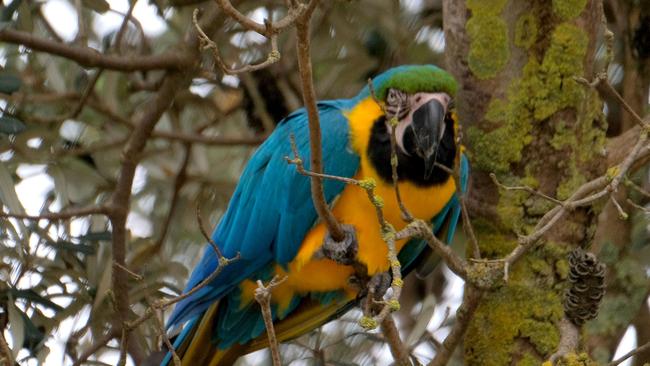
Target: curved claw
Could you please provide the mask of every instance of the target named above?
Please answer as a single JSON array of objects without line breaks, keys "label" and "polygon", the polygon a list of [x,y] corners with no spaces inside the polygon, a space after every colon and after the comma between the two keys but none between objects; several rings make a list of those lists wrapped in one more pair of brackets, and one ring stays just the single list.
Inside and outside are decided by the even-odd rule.
[{"label": "curved claw", "polygon": [[381,272],[373,275],[368,283],[368,294],[378,301],[382,299],[391,285],[392,275],[388,272]]}]

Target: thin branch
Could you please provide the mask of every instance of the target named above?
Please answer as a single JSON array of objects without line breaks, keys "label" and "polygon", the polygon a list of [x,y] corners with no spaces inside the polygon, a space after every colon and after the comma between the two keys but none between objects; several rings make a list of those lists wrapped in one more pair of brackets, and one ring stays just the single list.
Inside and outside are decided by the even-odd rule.
[{"label": "thin branch", "polygon": [[71,111],[67,117],[62,119],[75,119],[81,112],[89,97],[92,93],[97,82],[105,69],[98,69],[93,76],[89,81],[87,86],[78,103],[75,108]]},{"label": "thin branch", "polygon": [[122,333],[120,328],[112,328],[108,333],[101,338],[95,341],[92,346],[88,349],[74,362],[72,366],[80,366],[88,360],[88,358],[92,356],[102,348],[106,346],[110,341]]},{"label": "thin branch", "polygon": [[223,257],[223,256],[218,246],[214,241],[207,233],[204,227],[202,217],[200,211],[200,207],[197,203],[196,214],[197,222],[201,233],[211,246],[219,259],[220,261]]},{"label": "thin branch", "polygon": [[117,366],[124,366],[126,365],[127,353],[129,338],[129,333],[126,328],[127,327],[122,327],[122,333],[120,338],[119,357],[117,364]]},{"label": "thin branch", "polygon": [[71,2],[73,2],[77,15],[77,28],[78,26],[77,34],[75,38],[75,43],[78,43],[84,46],[88,44],[88,38],[86,30],[86,24],[84,18],[82,0],[75,0]]},{"label": "thin branch", "polygon": [[613,195],[610,195],[610,199],[614,205],[618,212],[620,220],[626,220],[630,217],[629,216],[624,210],[620,204]]},{"label": "thin branch", "polygon": [[650,342],[648,342],[641,346],[640,346],[621,357],[620,358],[609,363],[607,366],[616,366],[622,363],[629,358],[637,354],[646,350],[650,349]]},{"label": "thin branch", "polygon": [[[122,50],[121,48],[122,44],[122,40],[127,29],[129,20],[132,18],[132,14],[137,3],[137,0],[130,1],[129,9],[128,9],[126,14],[124,14],[123,20],[121,25],[115,38],[114,46],[117,54],[122,54]],[[145,37],[144,32],[142,35],[143,39]]]},{"label": "thin branch", "polygon": [[158,252],[162,246],[169,231],[169,227],[171,227],[173,217],[177,207],[180,195],[180,191],[187,181],[187,170],[190,161],[192,148],[191,144],[186,143],[183,145],[184,151],[184,156],[174,180],[173,189],[168,212],[162,227],[162,231],[158,239],[153,246],[154,252]]},{"label": "thin branch", "polygon": [[268,285],[265,287],[261,280],[256,281],[258,286],[255,291],[255,299],[260,305],[265,325],[272,357],[273,366],[281,366],[281,361],[278,344],[274,328],[270,302],[272,289],[279,285],[287,279],[287,276],[280,279],[275,275]]},{"label": "thin branch", "polygon": [[255,113],[262,123],[264,129],[264,133],[268,135],[272,132],[275,126],[273,119],[269,113],[263,96],[261,94],[250,73],[241,73],[240,78],[250,97],[253,103]]},{"label": "thin branch", "polygon": [[650,213],[650,212],[647,208],[636,203],[630,199],[628,197],[627,202],[628,204],[633,207],[637,209],[646,214]]},{"label": "thin branch", "polygon": [[[220,54],[217,44],[208,37],[198,24],[198,16],[199,10],[195,9],[193,13],[193,23],[197,32],[198,32],[201,45],[200,44],[201,49],[211,51],[214,59],[222,71],[227,74],[234,75],[243,73],[256,71],[267,67],[279,61],[281,56],[278,47],[277,38],[277,34],[270,34],[269,37],[271,45],[271,50],[265,60],[258,64],[253,65],[249,64],[236,68],[229,68],[224,62]],[[269,22],[267,27],[272,27]]]},{"label": "thin branch", "polygon": [[381,324],[381,330],[387,342],[388,343],[396,365],[403,366],[407,366],[411,364],[410,359],[410,353],[408,349],[401,340],[399,332],[393,318],[390,314],[385,317]]},{"label": "thin branch", "polygon": [[254,31],[268,38],[269,38],[300,21],[298,20],[310,17],[318,2],[318,1],[311,0],[307,5],[296,2],[290,3],[288,8],[287,15],[282,19],[274,23],[272,27],[268,27],[267,24],[261,24],[247,17],[236,9],[230,2],[229,0],[216,0],[217,5],[221,8],[221,10],[237,22],[243,27],[248,30]]},{"label": "thin branch", "polygon": [[472,224],[470,219],[465,197],[462,192],[458,194],[461,207],[461,213],[463,222],[463,226],[470,240],[472,251],[471,257],[474,259],[481,259],[480,249],[476,235]]},{"label": "thin branch", "polygon": [[177,132],[161,131],[157,130],[152,132],[152,137],[165,139],[175,141],[190,143],[196,143],[214,146],[235,146],[244,145],[255,146],[260,144],[264,141],[265,136],[236,137],[222,136],[207,136],[199,134],[190,134]]},{"label": "thin branch", "polygon": [[[321,131],[319,118],[319,114],[316,103],[316,97],[313,84],[311,58],[310,53],[310,40],[309,36],[311,11],[305,14],[296,20],[297,47],[297,54],[303,98],[303,102],[308,115],[310,140],[310,170],[317,174],[322,173],[322,154]],[[312,176],[311,179],[311,186],[312,200],[318,215],[325,224],[331,236],[335,241],[340,242],[345,238],[345,234],[340,224],[336,219],[329,208],[325,199],[322,181],[320,178]],[[317,3],[317,0],[312,0],[311,3]]]},{"label": "thin branch", "polygon": [[32,220],[60,220],[69,219],[75,217],[87,216],[97,214],[107,215],[107,208],[104,206],[91,206],[89,207],[67,209],[62,212],[43,213],[38,215],[34,215],[11,213],[0,212],[0,218],[10,218]]},{"label": "thin branch", "polygon": [[36,16],[37,16],[44,26],[49,35],[53,38],[58,42],[64,42],[63,38],[58,34],[51,24],[44,15],[43,6],[42,7],[43,3],[38,9],[38,12],[36,12]]},{"label": "thin branch", "polygon": [[498,187],[507,191],[524,191],[531,194],[542,198],[546,200],[554,203],[558,205],[563,205],[564,202],[552,197],[545,194],[528,186],[508,186],[499,182],[496,176],[497,175],[493,173],[488,174],[492,180]]},{"label": "thin branch", "polygon": [[419,219],[416,219],[402,230],[396,234],[396,239],[399,240],[413,237],[417,237],[427,241],[428,245],[433,249],[435,253],[441,256],[450,269],[457,275],[465,280],[468,280],[468,264],[448,246],[435,236],[432,231],[429,224]]},{"label": "thin branch", "polygon": [[157,315],[153,315],[154,323],[159,334],[163,341],[163,342],[171,354],[173,362],[174,362],[174,366],[181,366],[182,364],[180,359],[172,343],[166,333],[163,325],[160,319]]},{"label": "thin branch", "polygon": [[434,358],[427,366],[442,366],[447,365],[455,349],[460,342],[479,304],[484,292],[475,288],[470,284],[466,283],[463,301],[458,309],[456,313],[456,321],[448,335],[437,350]]},{"label": "thin branch", "polygon": [[636,191],[642,195],[647,198],[650,198],[650,192],[649,192],[633,182],[633,181],[629,179],[625,179],[624,182],[625,185],[632,188],[632,189]]},{"label": "thin branch", "polygon": [[0,331],[0,353],[2,358],[0,360],[5,361],[2,363],[6,366],[14,366],[14,363],[13,354],[10,348],[9,347],[4,335],[3,331]]},{"label": "thin branch", "polygon": [[518,245],[509,255],[504,258],[504,267],[506,269],[513,264],[553,227],[566,214],[575,208],[589,205],[598,200],[616,191],[618,187],[637,160],[644,159],[644,155],[649,153],[647,148],[648,134],[647,130],[642,130],[635,144],[632,148],[629,153],[619,165],[608,169],[606,174],[582,185],[565,201],[560,205],[547,212],[538,222],[533,232],[526,236],[521,236],[518,241]]},{"label": "thin branch", "polygon": [[0,31],[0,41],[15,44],[22,45],[35,51],[39,51],[66,58],[86,67],[98,67],[112,70],[125,71],[143,71],[148,70],[171,69],[179,70],[185,68],[190,67],[193,59],[187,56],[187,52],[167,52],[157,55],[144,55],[122,56],[103,54],[94,49],[87,47],[77,47],[35,36],[30,33],[6,28]]}]

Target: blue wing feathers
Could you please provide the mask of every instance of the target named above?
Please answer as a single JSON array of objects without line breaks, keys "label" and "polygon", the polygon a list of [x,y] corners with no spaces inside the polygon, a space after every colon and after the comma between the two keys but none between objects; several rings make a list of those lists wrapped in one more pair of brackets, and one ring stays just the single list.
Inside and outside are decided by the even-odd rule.
[{"label": "blue wing feathers", "polygon": [[[307,170],[310,166],[308,119],[305,110],[301,109],[293,113],[280,123],[274,132],[258,149],[245,168],[228,208],[212,237],[226,257],[232,257],[239,253],[241,258],[224,268],[215,281],[179,303],[172,314],[168,323],[169,328],[178,325],[205,311],[215,301],[229,294],[243,280],[262,270],[270,263],[286,264],[294,258],[307,232],[315,223],[317,216],[311,198],[309,178],[298,174],[295,166],[287,163],[283,157],[292,155],[289,136],[294,135],[299,153]],[[352,177],[358,169],[359,157],[349,149],[349,125],[343,113],[354,105],[354,100],[338,100],[318,103],[321,125],[324,172],[334,175]],[[208,246],[191,276],[185,291],[189,291],[216,270],[218,261],[213,249]],[[331,203],[345,187],[342,182],[324,181],[324,190],[327,201]]]}]

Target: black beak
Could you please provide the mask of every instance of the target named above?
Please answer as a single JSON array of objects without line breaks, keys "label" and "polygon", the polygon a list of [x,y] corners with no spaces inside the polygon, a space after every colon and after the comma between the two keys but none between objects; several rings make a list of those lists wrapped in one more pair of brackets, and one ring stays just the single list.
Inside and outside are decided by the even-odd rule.
[{"label": "black beak", "polygon": [[441,129],[444,128],[445,107],[436,99],[432,99],[414,111],[412,119],[412,127],[415,135],[416,153],[424,160],[425,168],[424,178],[428,179],[433,171],[435,164],[438,146],[441,134]]}]

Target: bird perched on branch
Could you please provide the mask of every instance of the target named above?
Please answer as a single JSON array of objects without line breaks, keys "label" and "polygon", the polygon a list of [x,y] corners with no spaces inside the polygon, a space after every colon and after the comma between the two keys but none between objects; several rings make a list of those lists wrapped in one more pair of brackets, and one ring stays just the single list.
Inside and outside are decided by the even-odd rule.
[{"label": "bird perched on branch", "polygon": [[[268,346],[262,314],[254,296],[258,280],[267,282],[277,275],[286,279],[271,291],[272,314],[278,341],[282,342],[299,336],[342,314],[366,294],[352,280],[361,265],[367,277],[387,276],[390,266],[387,246],[383,239],[375,208],[362,187],[335,180],[324,180],[324,193],[335,217],[354,230],[355,239],[344,249],[352,260],[333,258],[323,251],[324,244],[332,245],[326,226],[320,222],[312,200],[309,177],[301,174],[284,158],[293,156],[290,137],[294,136],[297,153],[308,171],[310,158],[308,116],[303,108],[285,118],[252,157],[244,171],[227,210],[211,237],[225,258],[240,258],[225,266],[215,279],[178,303],[168,322],[168,329],[182,329],[174,341],[174,346],[184,365],[229,365],[242,355]],[[457,143],[457,123],[452,101],[458,86],[452,76],[440,68],[430,65],[409,65],[391,69],[372,79],[372,88],[366,86],[355,98],[318,102],[321,125],[324,174],[375,181],[375,194],[382,198],[384,219],[398,230],[405,227],[393,185],[391,161],[391,128],[395,128],[398,183],[403,204],[414,217],[431,221],[435,232],[446,230],[444,240],[451,241],[460,213],[456,182],[450,172],[458,168],[462,189],[466,188],[468,164]],[[420,240],[396,242],[402,273],[407,273],[427,260],[429,248]],[[215,271],[219,262],[217,251],[209,245],[189,279],[185,292],[190,291]],[[171,363],[169,354],[163,364]]]}]

